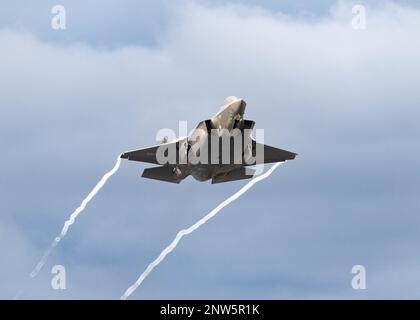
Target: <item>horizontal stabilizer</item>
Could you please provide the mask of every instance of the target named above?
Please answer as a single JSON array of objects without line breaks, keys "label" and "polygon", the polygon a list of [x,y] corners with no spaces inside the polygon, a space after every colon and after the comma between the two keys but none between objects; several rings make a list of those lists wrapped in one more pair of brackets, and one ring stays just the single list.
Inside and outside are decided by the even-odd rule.
[{"label": "horizontal stabilizer", "polygon": [[282,162],[295,159],[295,158],[297,154],[286,150],[276,148],[271,146],[258,143],[254,140],[252,142],[252,155],[255,157],[259,147],[261,149],[259,150],[264,150],[264,159],[265,160],[261,161],[257,158],[255,162],[253,163],[248,163],[248,165],[252,165],[260,163],[271,163]]}]

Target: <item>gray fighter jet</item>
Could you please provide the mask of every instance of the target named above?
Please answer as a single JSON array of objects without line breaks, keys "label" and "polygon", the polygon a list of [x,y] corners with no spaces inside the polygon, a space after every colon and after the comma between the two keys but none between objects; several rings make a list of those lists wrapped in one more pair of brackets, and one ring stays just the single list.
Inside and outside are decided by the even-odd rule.
[{"label": "gray fighter jet", "polygon": [[191,135],[174,141],[167,141],[166,136],[159,145],[142,149],[124,152],[120,157],[125,159],[162,165],[157,167],[148,168],[143,171],[142,177],[175,183],[179,183],[189,175],[193,176],[197,181],[206,181],[211,179],[212,183],[218,183],[251,178],[256,171],[248,167],[256,164],[282,162],[294,159],[297,154],[292,152],[276,148],[256,142],[250,135],[256,122],[243,119],[246,104],[244,100],[231,96],[226,99],[224,104],[216,115],[210,119],[200,122]]}]

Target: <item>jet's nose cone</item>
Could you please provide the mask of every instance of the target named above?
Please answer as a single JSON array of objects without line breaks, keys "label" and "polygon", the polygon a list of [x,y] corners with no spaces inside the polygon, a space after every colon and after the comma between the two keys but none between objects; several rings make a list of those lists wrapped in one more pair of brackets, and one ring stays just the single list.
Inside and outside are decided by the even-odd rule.
[{"label": "jet's nose cone", "polygon": [[237,99],[236,101],[232,103],[232,108],[236,115],[237,114],[243,115],[245,110],[246,104],[246,102],[242,99]]}]

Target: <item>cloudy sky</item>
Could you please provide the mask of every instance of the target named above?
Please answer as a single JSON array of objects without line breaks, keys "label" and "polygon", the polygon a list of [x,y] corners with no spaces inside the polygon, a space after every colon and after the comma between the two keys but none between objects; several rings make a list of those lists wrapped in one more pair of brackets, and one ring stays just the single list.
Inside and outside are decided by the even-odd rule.
[{"label": "cloudy sky", "polygon": [[[105,172],[111,169],[119,152],[155,144],[156,132],[163,127],[177,129],[179,120],[187,120],[190,127],[216,113],[226,96],[235,95],[247,100],[246,116],[265,131],[265,143],[300,153],[296,160],[287,162],[203,227],[184,239],[131,297],[135,299],[232,298],[245,299],[420,298],[419,138],[420,96],[420,6],[418,1],[357,1],[366,7],[366,30],[352,29],[352,2],[346,1],[195,1],[60,1],[66,7],[66,30],[53,30],[51,25],[53,1],[2,1],[0,13],[0,146],[3,152],[0,162],[0,250],[0,298],[9,299],[22,289],[21,298],[34,299],[117,299],[182,228],[188,227],[241,187],[245,182],[211,185],[190,178],[175,186],[138,177],[148,165],[126,161],[74,224],[37,278],[28,280],[30,272],[72,212]],[[51,267],[63,264],[67,275],[67,290],[51,289]],[[367,290],[354,290],[351,285],[353,265],[364,265],[367,273]]]}]

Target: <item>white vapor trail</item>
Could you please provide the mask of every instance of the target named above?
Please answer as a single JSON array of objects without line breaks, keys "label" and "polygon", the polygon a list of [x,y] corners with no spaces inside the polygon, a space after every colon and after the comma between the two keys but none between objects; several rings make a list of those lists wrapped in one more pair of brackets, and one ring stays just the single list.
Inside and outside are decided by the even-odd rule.
[{"label": "white vapor trail", "polygon": [[128,288],[125,292],[120,298],[122,300],[126,300],[141,284],[155,267],[157,266],[165,259],[166,255],[173,251],[178,244],[181,239],[186,235],[190,234],[204,224],[218,213],[222,209],[241,196],[248,190],[256,183],[268,177],[281,163],[280,162],[273,165],[267,172],[260,176],[254,178],[250,181],[238,191],[220,204],[205,216],[202,218],[189,228],[179,231],[175,238],[160,254],[153,262],[149,264],[145,271],[141,274],[134,284]]},{"label": "white vapor trail", "polygon": [[82,202],[78,208],[72,213],[67,221],[65,221],[64,225],[60,233],[53,241],[49,248],[45,252],[41,259],[33,270],[30,274],[30,277],[33,278],[36,276],[45,264],[49,256],[53,250],[64,237],[67,233],[69,228],[75,221],[79,214],[84,210],[86,206],[100,190],[105,184],[110,177],[116,173],[120,166],[121,160],[120,155],[119,155],[116,163],[112,170],[106,173]]}]

